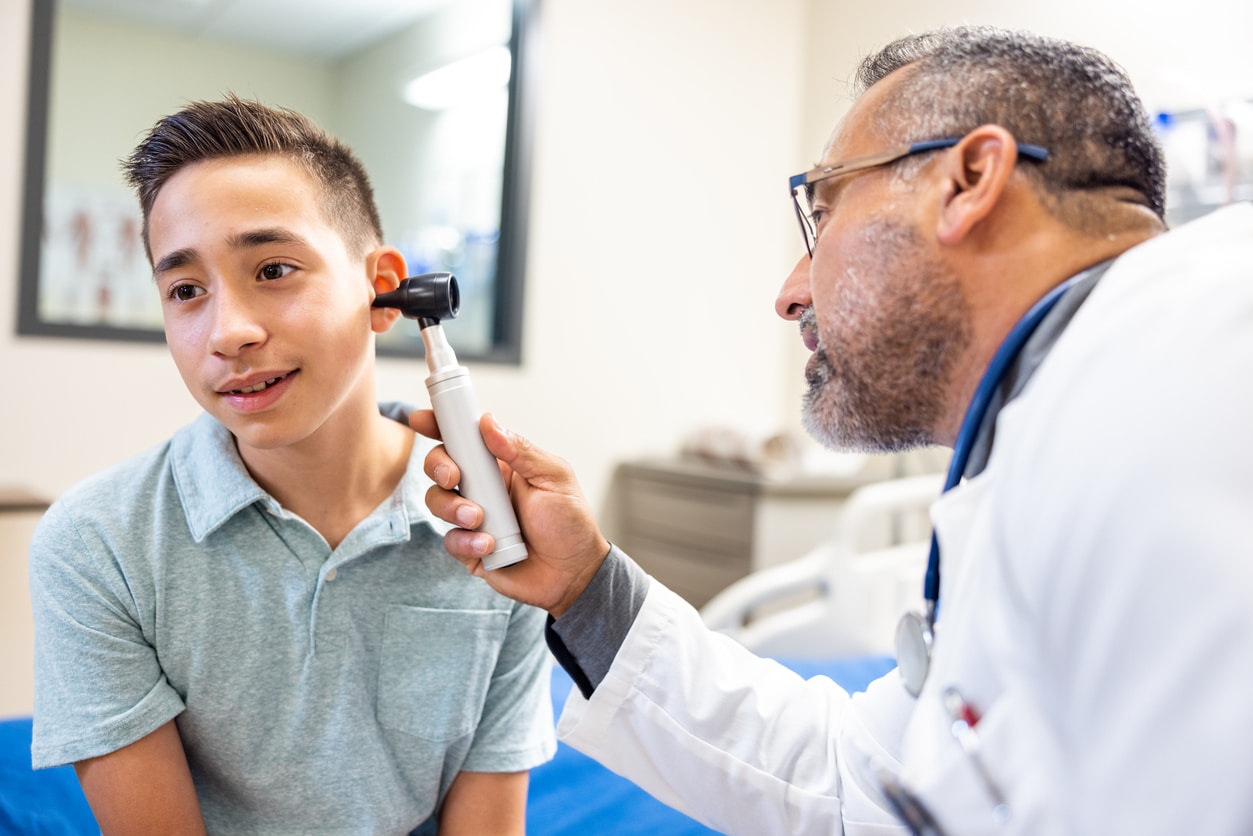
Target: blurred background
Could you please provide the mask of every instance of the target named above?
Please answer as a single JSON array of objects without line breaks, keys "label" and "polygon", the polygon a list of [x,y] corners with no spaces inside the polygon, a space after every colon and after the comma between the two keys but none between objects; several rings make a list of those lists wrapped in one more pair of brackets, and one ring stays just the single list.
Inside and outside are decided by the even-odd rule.
[{"label": "blurred background", "polygon": [[[830,528],[842,496],[864,481],[943,467],[947,454],[930,450],[906,459],[823,454],[805,439],[798,420],[805,357],[795,327],[774,317],[772,299],[802,250],[783,180],[816,162],[826,137],[851,100],[846,82],[860,57],[896,36],[943,24],[994,23],[1068,37],[1106,51],[1129,71],[1160,128],[1171,164],[1171,218],[1181,220],[1233,199],[1248,199],[1253,173],[1252,5],[1242,0],[1126,4],[1112,0],[1061,0],[1048,4],[1010,4],[993,0],[889,0],[868,4],[819,0],[542,0],[531,6],[529,189],[514,209],[526,223],[521,283],[507,314],[516,317],[516,351],[492,362],[470,362],[481,403],[506,425],[570,460],[613,537],[627,542],[652,513],[694,519],[696,540],[741,498],[754,525],[729,536],[745,561],[733,574],[799,556]],[[0,677],[0,717],[28,703],[24,543],[39,506],[81,478],[164,440],[199,412],[161,344],[16,334],[26,145],[30,23],[37,0],[1,0],[0,13],[0,190],[0,484],[9,505],[0,534]],[[109,75],[121,65],[108,37],[123,38],[125,61],[151,78],[152,91],[118,81],[105,97],[49,106],[50,126],[75,138],[47,151],[50,177],[71,182],[80,163],[111,170],[156,117],[191,99],[233,90],[306,111],[379,160],[396,153],[368,139],[416,137],[412,104],[357,117],[308,88],[307,81],[341,72],[356,51],[413,23],[362,8],[353,15],[378,24],[346,53],[325,45],[302,55],[283,48],[283,26],[256,25],[277,39],[227,47],[208,29],[156,35],[165,4],[152,3],[151,31],[136,35],[101,1],[58,9],[60,34],[77,40],[54,60],[54,91],[72,71]],[[419,358],[381,358],[380,396],[425,405],[425,366]],[[440,242],[409,231],[408,207],[387,200],[383,222],[419,263]],[[473,5],[471,29],[488,46],[509,40],[509,12],[475,0],[452,0]],[[219,75],[181,77],[179,56],[220,48]],[[439,190],[438,172],[410,172],[411,196]],[[472,194],[493,192],[500,182],[465,173],[457,182]],[[677,498],[651,511],[631,499],[642,494]],[[469,156],[496,161],[503,148],[489,141]],[[720,576],[689,591],[695,601],[728,581]],[[265,82],[240,81],[242,67],[261,64]],[[410,50],[436,67],[434,41]],[[453,347],[491,338],[465,330]],[[438,4],[422,15],[455,15]],[[500,100],[484,119],[503,119]]]}]

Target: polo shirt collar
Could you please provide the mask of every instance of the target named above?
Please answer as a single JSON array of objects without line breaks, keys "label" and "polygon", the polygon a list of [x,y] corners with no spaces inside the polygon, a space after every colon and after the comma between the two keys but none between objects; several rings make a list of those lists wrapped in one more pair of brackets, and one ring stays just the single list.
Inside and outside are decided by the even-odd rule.
[{"label": "polo shirt collar", "polygon": [[[233,436],[223,425],[207,413],[203,413],[194,422],[178,431],[170,441],[170,459],[174,478],[193,540],[199,544],[239,512],[258,502],[277,512],[281,511],[278,502],[254,481],[240,457]],[[387,514],[399,514],[401,518],[393,520],[392,531],[402,539],[408,538],[410,525],[424,520],[441,534],[453,527],[433,516],[423,501],[427,485],[415,484],[419,480],[426,480],[419,461],[416,467],[411,456],[410,465],[395,494],[383,503]],[[413,456],[420,459],[430,447],[421,436],[416,436]],[[381,410],[390,417],[394,417],[389,403]]]},{"label": "polo shirt collar", "polygon": [[274,501],[252,478],[240,458],[233,436],[223,425],[207,413],[203,413],[191,424],[179,430],[171,440],[170,458],[174,477],[194,542],[200,543],[235,514],[258,501]]}]

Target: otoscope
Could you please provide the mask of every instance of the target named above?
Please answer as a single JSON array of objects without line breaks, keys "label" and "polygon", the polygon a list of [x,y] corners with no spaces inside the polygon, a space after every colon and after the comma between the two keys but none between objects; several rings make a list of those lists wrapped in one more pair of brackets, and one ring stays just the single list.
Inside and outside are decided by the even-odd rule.
[{"label": "otoscope", "polygon": [[483,413],[478,404],[466,367],[459,364],[440,324],[441,319],[454,319],[459,312],[460,296],[456,278],[450,272],[424,274],[404,279],[396,290],[377,295],[372,306],[399,309],[405,317],[417,320],[425,347],[429,375],[425,382],[444,444],[461,473],[459,492],[483,508],[484,518],[481,529],[495,538],[495,551],[483,559],[484,569],[492,570],[518,562],[527,557],[527,550],[495,457],[488,451],[480,433],[479,421]]}]

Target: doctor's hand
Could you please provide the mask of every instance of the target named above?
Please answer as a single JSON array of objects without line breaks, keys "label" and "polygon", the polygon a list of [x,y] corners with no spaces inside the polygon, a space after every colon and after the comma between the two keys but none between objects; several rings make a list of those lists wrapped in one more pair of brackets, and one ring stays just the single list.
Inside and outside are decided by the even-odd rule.
[{"label": "doctor's hand", "polygon": [[[528,559],[488,572],[480,560],[495,548],[491,535],[475,530],[483,521],[483,509],[454,490],[460,479],[460,471],[442,444],[433,449],[424,460],[424,471],[436,484],[427,492],[426,503],[434,515],[458,527],[445,534],[445,547],[452,556],[462,562],[472,574],[485,579],[496,591],[513,599],[544,609],[559,618],[584,590],[601,565],[610,548],[566,461],[539,449],[524,438],[500,428],[488,414],[480,419],[480,430],[489,451],[499,460],[528,551]],[[438,428],[432,410],[417,410],[410,415],[409,426],[422,435],[439,440]]]}]

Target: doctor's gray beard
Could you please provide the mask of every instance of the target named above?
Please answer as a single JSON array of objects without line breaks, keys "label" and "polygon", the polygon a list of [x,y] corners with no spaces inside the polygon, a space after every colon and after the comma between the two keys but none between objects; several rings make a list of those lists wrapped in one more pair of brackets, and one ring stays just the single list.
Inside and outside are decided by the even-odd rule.
[{"label": "doctor's gray beard", "polygon": [[[828,340],[821,340],[807,374],[808,390],[804,398],[803,417],[806,430],[825,446],[840,450],[878,453],[903,451],[936,443],[935,436],[944,417],[956,360],[970,344],[967,303],[957,276],[925,256],[914,228],[881,219],[865,229],[865,252],[849,254],[828,325]],[[801,329],[815,326],[817,318],[812,306],[802,314]]]}]

